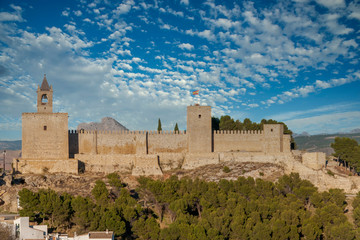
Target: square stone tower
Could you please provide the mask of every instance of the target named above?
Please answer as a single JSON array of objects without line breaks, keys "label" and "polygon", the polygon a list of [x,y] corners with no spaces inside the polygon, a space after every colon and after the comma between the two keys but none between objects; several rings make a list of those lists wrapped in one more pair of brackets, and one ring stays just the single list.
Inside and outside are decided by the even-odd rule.
[{"label": "square stone tower", "polygon": [[38,87],[37,94],[37,113],[22,113],[22,159],[57,160],[69,159],[68,132],[68,113],[53,113],[52,103],[53,99],[53,93],[52,86],[49,86],[45,75],[42,84]]},{"label": "square stone tower", "polygon": [[263,129],[264,137],[263,148],[263,152],[268,153],[278,153],[283,152],[283,136],[284,128],[283,124],[264,124]]},{"label": "square stone tower", "polygon": [[204,106],[197,105],[193,106],[187,106],[187,133],[188,139],[188,153],[208,153],[212,151],[212,138],[211,115],[211,106]]}]

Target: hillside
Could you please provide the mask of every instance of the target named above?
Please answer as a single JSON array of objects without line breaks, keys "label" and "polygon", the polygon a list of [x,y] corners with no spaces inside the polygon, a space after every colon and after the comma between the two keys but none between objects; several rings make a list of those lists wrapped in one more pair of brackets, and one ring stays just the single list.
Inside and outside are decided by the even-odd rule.
[{"label": "hillside", "polygon": [[15,141],[0,141],[0,151],[3,152],[3,150],[21,150],[21,146],[22,146],[21,140],[17,140]]},{"label": "hillside", "polygon": [[[63,174],[29,175],[16,175],[11,186],[9,175],[0,183],[1,211],[17,211],[17,195],[23,204],[20,214],[26,214],[40,224],[47,224],[52,231],[66,233],[70,236],[96,230],[104,231],[108,229],[115,232],[117,239],[301,239],[355,239],[355,231],[359,230],[358,217],[353,212],[360,210],[359,197],[349,199],[344,191],[337,189],[321,192],[309,181],[301,180],[298,174],[283,175],[279,172],[270,177],[262,171],[272,168],[277,172],[276,166],[271,164],[242,163],[229,165],[230,172],[224,170],[224,165],[209,165],[193,171],[182,170],[167,174],[162,177],[150,178],[111,174],[106,176],[99,174],[83,174],[79,176]],[[211,173],[199,179],[195,176],[204,174]],[[341,232],[336,229],[342,225]],[[332,169],[336,175],[336,169]]]},{"label": "hillside", "polygon": [[297,147],[297,149],[301,150],[305,150],[309,152],[324,152],[328,155],[330,155],[333,153],[333,149],[329,146],[334,142],[335,137],[345,137],[352,138],[360,142],[360,133],[338,133],[334,134],[312,135],[302,136],[298,136],[294,137]]}]

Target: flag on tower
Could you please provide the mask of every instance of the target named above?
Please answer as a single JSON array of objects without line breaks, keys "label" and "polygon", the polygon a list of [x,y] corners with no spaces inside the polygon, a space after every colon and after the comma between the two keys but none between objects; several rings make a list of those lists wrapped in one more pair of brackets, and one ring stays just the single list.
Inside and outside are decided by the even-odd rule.
[{"label": "flag on tower", "polygon": [[195,92],[194,90],[192,94],[195,95],[199,95],[199,90],[196,90]]}]

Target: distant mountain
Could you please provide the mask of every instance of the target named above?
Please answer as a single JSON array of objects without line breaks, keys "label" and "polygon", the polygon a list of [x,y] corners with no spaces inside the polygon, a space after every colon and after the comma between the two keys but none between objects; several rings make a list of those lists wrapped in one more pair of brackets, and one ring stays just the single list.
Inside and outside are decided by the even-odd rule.
[{"label": "distant mountain", "polygon": [[300,133],[302,134],[293,133],[293,137],[296,138],[294,137],[306,136],[310,136],[310,134],[304,131],[305,132]]},{"label": "distant mountain", "polygon": [[77,130],[82,130],[80,129],[89,130],[93,130],[112,131],[121,131],[128,130],[127,128],[114,119],[110,117],[104,117],[100,122],[80,123],[77,128]]},{"label": "distant mountain", "polygon": [[21,150],[22,146],[22,142],[21,140],[18,140],[14,141],[0,141],[0,150],[2,154],[3,150]]},{"label": "distant mountain", "polygon": [[335,134],[327,134],[313,135],[303,136],[299,135],[294,137],[295,142],[297,146],[297,149],[301,150],[305,150],[309,152],[324,152],[328,155],[330,155],[334,152],[332,148],[330,146],[334,141],[335,137],[346,137],[351,138],[357,140],[360,144],[360,133],[337,133]]},{"label": "distant mountain", "polygon": [[352,130],[351,131],[350,133],[360,133],[360,128],[357,128]]}]

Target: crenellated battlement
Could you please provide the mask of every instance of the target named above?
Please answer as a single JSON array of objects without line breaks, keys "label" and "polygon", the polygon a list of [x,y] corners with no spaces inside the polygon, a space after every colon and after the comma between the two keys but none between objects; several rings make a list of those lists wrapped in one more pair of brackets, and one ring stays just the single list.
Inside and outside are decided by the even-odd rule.
[{"label": "crenellated battlement", "polygon": [[186,131],[157,131],[153,130],[155,131],[148,131],[148,134],[151,135],[182,135],[186,134]]},{"label": "crenellated battlement", "polygon": [[224,135],[229,134],[233,135],[237,134],[242,135],[248,135],[246,134],[253,135],[259,135],[263,134],[263,131],[261,130],[216,130],[212,132],[215,134],[220,134]]},{"label": "crenellated battlement", "polygon": [[109,134],[120,135],[120,134],[127,135],[136,135],[134,134],[141,135],[145,135],[146,133],[146,131],[139,131],[121,130],[80,130],[79,133],[82,134]]},{"label": "crenellated battlement", "polygon": [[74,130],[69,130],[69,134],[78,134],[76,133],[83,134],[106,134],[113,135],[111,134],[118,135],[147,135],[145,134],[152,135],[182,135],[186,134],[186,131],[155,131],[157,130],[151,131],[142,130],[140,131],[120,130],[120,131],[100,130],[82,130],[78,131]]}]

